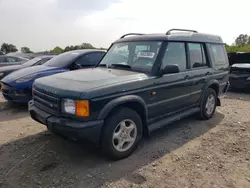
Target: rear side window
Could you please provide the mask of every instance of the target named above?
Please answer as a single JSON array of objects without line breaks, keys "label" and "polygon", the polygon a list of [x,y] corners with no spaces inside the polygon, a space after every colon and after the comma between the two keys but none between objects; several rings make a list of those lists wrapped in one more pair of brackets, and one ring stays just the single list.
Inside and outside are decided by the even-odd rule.
[{"label": "rear side window", "polygon": [[223,65],[227,64],[227,59],[225,51],[224,46],[220,44],[210,44],[211,49],[214,60],[214,62],[216,66]]},{"label": "rear side window", "polygon": [[169,42],[166,49],[163,59],[162,64],[162,66],[163,70],[166,65],[171,65],[175,64],[179,66],[179,70],[181,71],[185,71],[187,69],[186,56],[185,44],[181,42]]},{"label": "rear side window", "polygon": [[207,62],[206,60],[204,48],[202,44],[196,43],[188,43],[188,47],[190,62],[190,67],[193,68],[198,68],[207,66]]}]

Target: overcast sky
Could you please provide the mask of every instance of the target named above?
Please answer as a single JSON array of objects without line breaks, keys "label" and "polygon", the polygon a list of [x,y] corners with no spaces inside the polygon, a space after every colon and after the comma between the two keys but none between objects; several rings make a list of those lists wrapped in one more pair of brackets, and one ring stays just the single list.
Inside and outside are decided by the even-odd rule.
[{"label": "overcast sky", "polygon": [[250,26],[248,23],[250,0],[239,0],[235,1],[231,0],[226,1],[224,0],[153,0],[0,0],[0,44],[4,42],[15,44],[19,48],[22,46],[29,46],[33,51],[49,50],[57,46],[64,47],[68,45],[76,45],[84,42],[88,42],[97,47],[107,47],[115,40],[123,34],[129,32],[140,32],[147,33],[154,32],[158,33],[163,32],[171,28],[181,28],[194,29],[203,32],[221,35],[225,42],[231,44],[239,34],[244,33],[250,34]]}]

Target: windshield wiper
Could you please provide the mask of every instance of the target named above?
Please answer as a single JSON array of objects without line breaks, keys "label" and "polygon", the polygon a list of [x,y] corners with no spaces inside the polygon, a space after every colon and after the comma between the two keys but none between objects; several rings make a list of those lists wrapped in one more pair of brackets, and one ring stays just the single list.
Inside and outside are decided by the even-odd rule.
[{"label": "windshield wiper", "polygon": [[131,69],[131,66],[130,65],[122,64],[112,64],[108,67],[119,67]]},{"label": "windshield wiper", "polygon": [[107,67],[108,69],[109,65],[107,64],[100,64],[96,67]]}]

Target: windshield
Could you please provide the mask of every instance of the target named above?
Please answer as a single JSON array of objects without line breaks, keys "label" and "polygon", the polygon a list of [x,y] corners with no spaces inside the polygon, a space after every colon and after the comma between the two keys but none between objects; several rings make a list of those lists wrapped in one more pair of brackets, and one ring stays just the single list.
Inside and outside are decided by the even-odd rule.
[{"label": "windshield", "polygon": [[42,58],[40,57],[36,57],[28,61],[23,64],[25,66],[31,66],[42,60]]},{"label": "windshield", "polygon": [[58,55],[45,63],[42,65],[53,67],[63,67],[67,66],[76,58],[80,55],[80,52],[75,52],[69,51],[71,52],[66,52],[59,55]]},{"label": "windshield", "polygon": [[[102,60],[99,65],[100,66],[106,65],[107,67],[126,68],[130,68],[131,70],[148,73],[152,71],[151,70],[157,56],[162,43],[163,42],[151,41],[142,41],[140,42],[131,42],[117,43],[113,44],[109,51],[107,53]],[[118,63],[121,66],[117,66]],[[112,65],[116,65],[116,66],[112,66]]]}]

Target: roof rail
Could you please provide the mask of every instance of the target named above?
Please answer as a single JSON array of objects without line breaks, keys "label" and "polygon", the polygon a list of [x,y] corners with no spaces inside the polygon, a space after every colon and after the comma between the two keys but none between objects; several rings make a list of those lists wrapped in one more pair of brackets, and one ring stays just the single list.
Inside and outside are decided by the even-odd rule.
[{"label": "roof rail", "polygon": [[190,32],[199,33],[195,30],[183,29],[171,29],[167,31],[166,34],[166,35],[170,35],[171,33],[171,31],[185,31]]},{"label": "roof rail", "polygon": [[144,35],[141,33],[129,33],[127,34],[126,34],[120,37],[120,39],[130,35]]}]

